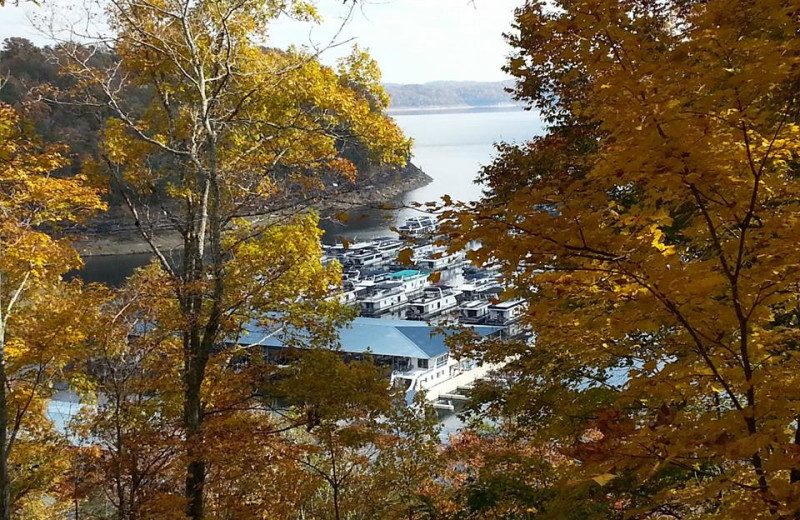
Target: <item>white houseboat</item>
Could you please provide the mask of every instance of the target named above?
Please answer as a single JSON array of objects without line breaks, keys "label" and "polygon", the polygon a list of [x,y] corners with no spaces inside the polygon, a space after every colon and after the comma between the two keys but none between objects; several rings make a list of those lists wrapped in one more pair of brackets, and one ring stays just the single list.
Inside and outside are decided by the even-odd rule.
[{"label": "white houseboat", "polygon": [[380,252],[383,255],[384,263],[392,263],[396,260],[398,253],[408,245],[404,241],[396,239],[380,239],[376,241],[375,250]]},{"label": "white houseboat", "polygon": [[501,291],[502,286],[496,277],[490,276],[480,278],[474,278],[457,287],[462,293],[462,301],[487,299],[494,296]]},{"label": "white houseboat", "polygon": [[487,321],[488,324],[500,326],[506,326],[520,320],[524,314],[527,308],[527,302],[521,298],[492,304],[488,309],[489,315]]},{"label": "white houseboat", "polygon": [[360,251],[345,255],[342,260],[343,265],[357,269],[362,268],[381,265],[385,262],[384,253],[372,247]]},{"label": "white houseboat", "polygon": [[327,257],[338,260],[340,263],[344,263],[344,258],[350,255],[363,253],[365,251],[374,248],[376,242],[366,241],[365,242],[339,243],[332,245],[323,245],[323,254]]},{"label": "white houseboat", "polygon": [[492,305],[490,301],[486,300],[466,300],[459,307],[459,318],[461,322],[475,324],[485,322],[489,315],[489,309]]},{"label": "white houseboat", "polygon": [[437,224],[435,218],[430,216],[415,216],[407,219],[404,225],[398,227],[398,231],[401,236],[416,237],[433,233],[437,230]]},{"label": "white houseboat", "polygon": [[374,289],[367,295],[359,299],[362,315],[370,317],[379,316],[388,312],[405,308],[408,301],[408,297],[400,282],[393,282],[376,285]]},{"label": "white houseboat", "polygon": [[465,255],[463,251],[458,251],[452,254],[444,251],[436,251],[438,252],[429,253],[417,259],[416,260],[417,265],[422,269],[434,271],[435,270],[442,270],[456,267],[464,263]]},{"label": "white houseboat", "polygon": [[422,295],[409,301],[407,312],[407,318],[415,320],[426,320],[445,313],[454,309],[458,306],[458,293],[448,288],[444,288],[436,286],[424,288]]},{"label": "white houseboat", "polygon": [[412,269],[408,269],[395,272],[390,275],[390,279],[395,282],[399,282],[403,290],[409,298],[420,293],[426,287],[430,285],[428,278],[428,273]]}]

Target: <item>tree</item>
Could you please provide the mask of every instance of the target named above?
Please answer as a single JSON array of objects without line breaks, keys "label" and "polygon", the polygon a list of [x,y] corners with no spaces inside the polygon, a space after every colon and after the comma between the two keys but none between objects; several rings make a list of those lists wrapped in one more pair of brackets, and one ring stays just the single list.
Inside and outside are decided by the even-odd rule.
[{"label": "tree", "polygon": [[[53,392],[52,384],[86,341],[80,322],[93,312],[93,295],[76,282],[66,283],[61,280],[64,273],[80,265],[80,259],[67,242],[55,239],[43,229],[68,222],[104,207],[97,190],[87,185],[83,176],[61,180],[51,174],[65,164],[62,147],[41,147],[23,119],[9,106],[0,104],[0,519],[9,520],[12,511],[27,496],[42,492],[52,482],[53,474],[46,478],[51,463],[62,464],[51,459],[52,453],[41,448],[55,446],[52,427],[44,414],[48,398]],[[9,468],[12,461],[16,469],[13,474]]]},{"label": "tree", "polygon": [[382,422],[381,434],[376,442],[378,449],[371,471],[375,495],[383,497],[375,509],[374,516],[386,519],[411,520],[437,517],[437,502],[443,493],[437,478],[443,473],[444,467],[440,440],[441,426],[435,411],[427,401],[423,393],[416,394],[413,403],[407,403],[402,393],[396,393],[391,409]]},{"label": "tree", "polygon": [[160,270],[151,265],[136,272],[123,287],[110,293],[100,304],[102,313],[89,327],[92,340],[90,349],[74,363],[72,370],[86,377],[83,399],[91,403],[72,419],[71,430],[84,446],[76,451],[65,496],[75,503],[77,518],[93,518],[92,511],[113,511],[113,515],[99,516],[128,520],[151,517],[168,518],[183,518],[181,492],[182,467],[179,461],[182,450],[180,420],[180,386],[175,377],[181,353],[179,342],[172,331],[155,327],[152,316],[169,317],[162,307],[169,301],[170,290]]},{"label": "tree", "polygon": [[[296,313],[284,323],[300,327],[333,327],[339,305],[323,297],[337,273],[320,265],[304,274],[316,281],[293,291],[294,280],[287,277],[298,253],[289,243],[279,256],[259,254],[265,240],[285,240],[270,231],[287,216],[286,210],[307,205],[311,197],[326,190],[323,172],[351,178],[356,168],[338,156],[336,146],[353,135],[369,145],[373,157],[388,162],[402,162],[408,154],[408,144],[397,127],[380,111],[387,105],[374,69],[363,56],[344,61],[338,71],[322,66],[311,53],[295,49],[283,51],[260,46],[270,22],[285,13],[309,20],[318,18],[313,5],[265,0],[196,2],[177,0],[156,3],[125,0],[111,3],[108,18],[118,64],[108,69],[92,67],[86,46],[64,45],[64,51],[71,59],[71,69],[81,85],[99,86],[104,95],[93,101],[111,108],[115,115],[105,126],[104,164],[164,272],[176,305],[174,320],[158,317],[159,323],[170,323],[183,342],[180,368],[185,446],[187,515],[193,519],[203,518],[207,459],[198,448],[204,445],[204,422],[210,415],[207,380],[215,349],[242,329],[243,325],[276,310],[267,304],[278,302]],[[130,110],[119,92],[137,88],[151,94],[145,111]],[[180,259],[166,251],[159,239],[165,229],[179,236],[182,248]],[[309,240],[320,238],[304,224]]]},{"label": "tree", "polygon": [[631,489],[678,470],[684,475],[642,500],[624,503],[630,514],[670,514],[688,518],[790,518],[799,510],[800,442],[798,387],[798,195],[798,5],[778,0],[728,1],[589,1],[529,2],[517,12],[510,71],[518,80],[516,96],[539,109],[551,125],[547,134],[521,146],[501,146],[498,159],[481,173],[488,192],[480,203],[452,208],[450,230],[460,245],[478,239],[483,246],[471,256],[478,262],[498,261],[518,293],[531,301],[526,321],[536,335],[535,345],[486,343],[477,353],[497,361],[512,357],[504,384],[491,388],[493,411],[511,417],[517,430],[578,460],[581,479],[596,478],[599,485],[630,477]]},{"label": "tree", "polygon": [[381,417],[389,413],[392,399],[386,384],[386,374],[369,359],[345,361],[337,351],[320,349],[297,352],[299,357],[275,388],[292,406],[293,413],[304,420],[307,429],[297,435],[298,452],[294,460],[318,482],[318,492],[306,498],[300,509],[303,518],[332,518],[337,520],[356,517],[373,502],[367,493],[372,476],[371,467],[378,449],[376,442],[381,432]]},{"label": "tree", "polygon": [[[306,493],[307,479],[291,455],[301,450],[292,443],[291,431],[311,424],[312,416],[287,414],[268,392],[281,374],[278,366],[269,364],[259,343],[249,346],[239,345],[238,338],[260,326],[283,337],[286,344],[302,344],[305,348],[336,343],[327,320],[340,321],[338,305],[326,310],[324,299],[330,284],[338,279],[339,271],[321,266],[320,229],[311,215],[280,225],[274,225],[238,251],[231,266],[231,277],[252,273],[252,264],[272,266],[257,277],[239,279],[235,291],[226,296],[226,302],[238,302],[245,293],[256,309],[269,308],[275,317],[245,314],[246,320],[231,318],[227,334],[211,352],[203,385],[204,399],[203,436],[191,448],[202,455],[205,466],[205,510],[216,518],[264,518],[279,511],[290,512]],[[75,370],[91,375],[91,391],[99,397],[97,404],[83,411],[76,430],[102,454],[83,468],[87,475],[100,474],[105,501],[120,519],[185,518],[183,484],[186,468],[183,387],[180,373],[183,347],[175,326],[184,319],[174,296],[174,282],[156,262],[137,271],[105,304],[103,316],[93,328],[93,348],[86,357],[87,363]],[[301,364],[299,377],[311,373],[322,383],[321,374],[331,369],[324,359],[315,364]],[[318,325],[304,323],[312,318],[324,321]]]}]

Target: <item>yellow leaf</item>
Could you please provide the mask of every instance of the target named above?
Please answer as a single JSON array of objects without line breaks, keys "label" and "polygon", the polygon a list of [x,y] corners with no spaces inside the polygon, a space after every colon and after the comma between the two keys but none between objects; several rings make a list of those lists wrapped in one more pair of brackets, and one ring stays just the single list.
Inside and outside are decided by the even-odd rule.
[{"label": "yellow leaf", "polygon": [[592,477],[592,480],[599,484],[601,487],[607,485],[609,482],[617,477],[615,474],[609,473],[606,473]]}]

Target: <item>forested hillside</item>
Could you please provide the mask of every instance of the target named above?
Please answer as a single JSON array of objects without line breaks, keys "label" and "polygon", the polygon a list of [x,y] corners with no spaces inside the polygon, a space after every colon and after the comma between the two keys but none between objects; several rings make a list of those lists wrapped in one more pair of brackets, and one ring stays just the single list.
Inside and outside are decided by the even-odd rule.
[{"label": "forested hillside", "polygon": [[436,81],[423,84],[398,84],[394,83],[386,84],[385,88],[391,99],[390,108],[395,109],[425,108],[434,107],[487,107],[511,104],[515,102],[507,90],[513,86],[513,82],[509,81],[500,82],[456,81]]},{"label": "forested hillside", "polygon": [[[111,114],[110,108],[101,104],[95,106],[73,102],[85,89],[98,88],[81,85],[79,89],[75,79],[63,69],[64,57],[58,55],[58,51],[49,47],[39,47],[24,38],[10,38],[3,42],[0,52],[0,77],[4,78],[0,92],[0,101],[25,111],[26,117],[34,123],[36,132],[46,144],[64,143],[69,145],[69,164],[60,170],[61,175],[74,175],[88,163],[103,160],[100,148],[104,123]],[[358,171],[352,182],[343,182],[337,172],[320,172],[329,189],[323,190],[337,200],[349,200],[358,196],[362,202],[381,203],[386,201],[372,199],[373,187],[377,186],[389,192],[411,189],[429,182],[430,178],[410,162],[400,166],[380,164],[367,151],[367,146],[344,127],[330,130],[337,135],[337,145],[341,157],[352,163]],[[119,214],[119,194],[112,185],[108,196],[111,203],[110,210],[94,219],[94,228],[98,231],[115,229],[126,224]],[[152,98],[152,90],[146,87],[128,90],[122,93],[124,101],[133,113],[143,113]],[[97,66],[105,66],[115,63],[115,55],[95,49],[90,62]],[[382,110],[377,103],[373,103],[373,110]]]}]

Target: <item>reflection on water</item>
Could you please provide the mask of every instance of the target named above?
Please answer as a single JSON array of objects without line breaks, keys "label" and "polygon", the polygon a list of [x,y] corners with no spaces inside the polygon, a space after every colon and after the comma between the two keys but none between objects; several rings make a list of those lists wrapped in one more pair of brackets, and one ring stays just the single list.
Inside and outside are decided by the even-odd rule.
[{"label": "reflection on water", "polygon": [[150,260],[152,255],[148,253],[142,254],[115,255],[103,256],[93,256],[84,258],[84,267],[79,274],[85,282],[101,282],[116,287],[120,286],[131,273],[137,268],[146,265]]}]

